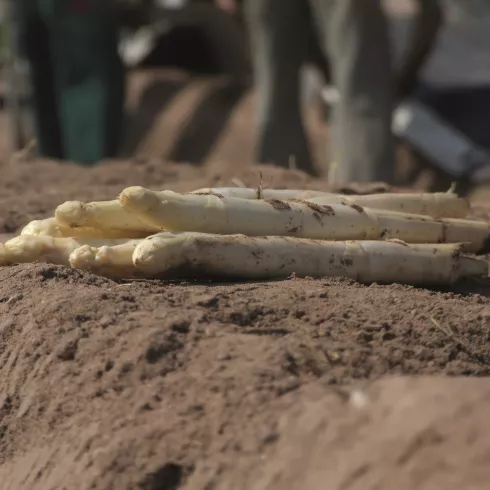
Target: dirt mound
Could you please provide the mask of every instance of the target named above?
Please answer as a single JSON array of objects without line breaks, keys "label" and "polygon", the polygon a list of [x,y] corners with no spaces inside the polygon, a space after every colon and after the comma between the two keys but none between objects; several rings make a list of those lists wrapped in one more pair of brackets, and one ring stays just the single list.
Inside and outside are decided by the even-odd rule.
[{"label": "dirt mound", "polygon": [[[244,463],[242,471],[233,471],[230,478],[222,477],[214,488],[286,490],[299,488],[324,489],[326,481],[331,490],[391,489],[410,490],[417,489],[424,490],[440,488],[457,490],[463,488],[482,489],[486,487],[490,473],[487,463],[490,453],[490,432],[485,428],[490,398],[490,381],[434,378],[404,379],[381,380],[365,388],[353,390],[332,390],[317,383],[294,395],[277,426],[271,423],[271,431],[259,457],[251,458]],[[203,488],[196,473],[190,488]]]},{"label": "dirt mound", "polygon": [[[434,373],[485,375],[490,374],[490,313],[488,299],[481,295],[460,295],[401,287],[361,286],[345,280],[295,280],[254,284],[209,285],[150,282],[117,283],[77,271],[45,265],[29,265],[0,269],[0,389],[1,397],[0,480],[15,490],[48,490],[58,488],[97,489],[150,489],[187,488],[213,488],[205,482],[216,481],[217,488],[225,488],[237,461],[260,455],[273,436],[270,428],[289,405],[288,394],[319,378],[322,384],[346,385],[354,380],[375,379],[385,374],[411,374]],[[192,479],[197,468],[205,474]],[[302,399],[301,389],[295,397]]]},{"label": "dirt mound", "polygon": [[[368,398],[373,400],[368,421],[341,403],[341,396],[353,384],[370,382],[386,375],[441,375],[486,376],[490,375],[490,284],[463,283],[450,292],[395,286],[362,286],[351,281],[336,279],[224,284],[168,283],[155,281],[115,282],[76,270],[40,264],[0,268],[0,489],[19,490],[89,489],[148,490],[235,488],[246,482],[263,489],[277,472],[293,482],[279,462],[311,446],[311,461],[285,463],[297,474],[316,478],[313,466],[324,450],[334,455],[324,471],[340,490],[376,480],[383,489],[398,476],[428,489],[431,482],[443,482],[440,470],[444,461],[472,488],[486,488],[477,478],[485,471],[478,464],[485,448],[483,415],[487,396],[484,381],[395,381],[366,388]],[[260,169],[264,184],[279,187],[328,188],[326,182],[296,172],[263,167],[201,167],[150,160],[109,162],[92,169],[51,162],[27,160],[0,166],[0,232],[12,232],[31,219],[52,215],[55,206],[67,199],[112,199],[128,184],[182,190],[211,185],[229,185],[236,177],[246,185],[258,186]],[[421,430],[427,426],[445,439],[401,463],[396,459],[422,431],[422,448],[434,433]],[[349,443],[349,427],[358,427],[365,440]],[[325,421],[331,422],[323,439],[310,439]],[[403,441],[391,459],[381,458],[398,440]],[[311,421],[303,435],[296,436],[304,418]],[[404,395],[413,401],[413,409],[403,408]],[[308,414],[318,411],[319,403],[325,403],[322,417]],[[337,457],[343,459],[336,472],[332,469]],[[484,206],[474,211],[487,218]],[[361,476],[350,485],[348,475]],[[442,426],[435,424],[440,409]]]}]

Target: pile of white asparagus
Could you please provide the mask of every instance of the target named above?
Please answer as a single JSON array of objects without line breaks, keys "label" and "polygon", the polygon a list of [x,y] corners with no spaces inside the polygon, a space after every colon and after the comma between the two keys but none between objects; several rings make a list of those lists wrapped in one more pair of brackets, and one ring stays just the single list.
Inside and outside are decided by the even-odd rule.
[{"label": "pile of white asparagus", "polygon": [[451,284],[464,277],[488,277],[488,262],[474,256],[490,252],[490,225],[484,222],[468,220],[469,203],[452,192],[417,194],[378,194],[347,196],[317,191],[238,188],[206,188],[183,194],[170,191],[155,191],[139,187],[128,187],[115,200],[96,202],[69,201],[58,206],[52,218],[29,222],[18,235],[0,246],[0,266],[32,262],[47,262],[91,271],[97,274],[116,279],[146,278],[173,279],[214,279],[253,280],[286,278],[292,275],[299,277],[318,277],[339,276],[351,278],[363,283],[396,283],[420,285]]}]

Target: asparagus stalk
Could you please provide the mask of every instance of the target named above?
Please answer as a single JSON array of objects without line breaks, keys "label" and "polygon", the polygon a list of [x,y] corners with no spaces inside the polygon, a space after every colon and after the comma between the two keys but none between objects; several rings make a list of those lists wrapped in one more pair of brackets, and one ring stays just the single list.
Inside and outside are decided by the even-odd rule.
[{"label": "asparagus stalk", "polygon": [[96,247],[86,244],[79,247],[72,251],[69,257],[69,263],[71,267],[90,271],[96,274],[107,277],[116,278],[130,278],[140,276],[139,272],[133,264],[132,258],[134,250],[141,240],[131,240],[114,246],[104,245]]},{"label": "asparagus stalk", "polygon": [[490,225],[484,222],[456,219],[441,219],[418,215],[379,210],[344,204],[321,205],[307,201],[254,200],[220,197],[216,195],[184,195],[169,191],[156,192],[140,187],[131,187],[124,190],[119,197],[122,206],[143,221],[152,226],[171,231],[189,231],[229,235],[240,234],[251,236],[283,236],[327,240],[370,240],[399,239],[409,243],[464,243],[468,252],[485,253],[490,250]]},{"label": "asparagus stalk", "polygon": [[68,201],[58,206],[55,212],[56,221],[66,228],[93,228],[108,231],[115,231],[119,232],[123,230],[126,234],[131,233],[131,237],[138,233],[141,236],[150,234],[156,232],[155,228],[144,223],[121,206],[118,200],[100,201],[86,203],[78,201]]},{"label": "asparagus stalk", "polygon": [[426,215],[438,218],[462,218],[466,217],[470,209],[469,201],[452,192],[438,193],[404,193],[397,194],[391,193],[371,194],[355,196],[347,196],[339,194],[310,190],[268,189],[260,189],[233,187],[229,188],[224,188],[204,188],[191,192],[191,194],[204,195],[213,195],[246,199],[285,200],[307,200],[321,205],[342,204],[356,205],[368,207],[375,209],[381,209],[414,214]]},{"label": "asparagus stalk", "polygon": [[488,265],[486,261],[464,256],[460,244],[410,245],[400,241],[343,241],[335,242],[283,237],[253,237],[241,235],[226,236],[209,234],[190,233],[185,235],[156,235],[139,242],[133,253],[133,263],[147,277],[176,278],[219,278],[245,280],[283,279],[294,273],[299,277],[317,277],[338,276],[351,278],[363,283],[398,283],[420,285],[451,284],[464,277],[488,276]]},{"label": "asparagus stalk", "polygon": [[214,194],[226,197],[231,197],[247,199],[277,199],[281,200],[300,199],[307,199],[317,197],[322,197],[334,195],[327,192],[311,190],[274,189],[249,188],[235,187],[221,187],[217,188],[204,188],[193,191],[190,194],[204,195],[209,194]]},{"label": "asparagus stalk", "polygon": [[139,231],[131,230],[103,229],[99,229],[87,227],[82,227],[72,228],[60,225],[54,216],[46,219],[38,220],[34,220],[28,223],[21,231],[20,235],[39,235],[55,237],[106,238],[129,238],[144,237],[149,234]]},{"label": "asparagus stalk", "polygon": [[372,194],[356,196],[348,196],[334,195],[310,198],[308,201],[321,205],[341,204],[362,206],[374,209],[380,209],[398,212],[413,214],[430,216],[436,218],[465,218],[470,210],[469,202],[453,193],[416,193],[412,194],[408,193],[400,194],[387,193],[383,194]]},{"label": "asparagus stalk", "polygon": [[93,246],[114,245],[125,243],[128,239],[96,239],[84,238],[56,237],[37,235],[20,235],[9,240],[3,244],[0,256],[0,265],[7,265],[36,262],[46,262],[61,265],[69,265],[69,256],[75,249],[85,244]]}]

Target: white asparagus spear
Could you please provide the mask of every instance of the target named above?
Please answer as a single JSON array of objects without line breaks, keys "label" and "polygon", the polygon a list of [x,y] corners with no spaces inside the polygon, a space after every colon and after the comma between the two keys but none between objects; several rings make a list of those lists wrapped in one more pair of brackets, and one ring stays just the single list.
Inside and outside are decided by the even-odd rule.
[{"label": "white asparagus spear", "polygon": [[451,284],[461,278],[475,276],[480,277],[489,275],[487,261],[462,256],[459,244],[429,245],[408,245],[400,241],[352,241],[334,242],[283,237],[252,237],[241,235],[230,236],[194,233],[190,233],[185,236],[164,236],[156,235],[142,241],[137,246],[133,254],[133,263],[148,277],[173,278],[231,278],[239,280],[254,280],[284,278],[294,274],[299,277],[317,277],[338,276],[351,278],[363,283],[394,283],[427,285],[436,284]]},{"label": "white asparagus spear", "polygon": [[20,235],[41,235],[55,237],[106,238],[126,238],[143,237],[147,236],[147,233],[137,231],[125,230],[104,230],[86,227],[71,228],[60,225],[54,216],[46,219],[38,220],[34,220],[28,223],[21,231]]},{"label": "white asparagus spear", "polygon": [[[143,273],[133,265],[133,253],[137,245],[144,240],[140,239],[137,240],[130,240],[124,243],[112,246],[110,245],[97,246],[85,245],[75,249],[70,255],[69,262],[72,267],[90,271],[96,274],[113,278],[123,278],[140,277]],[[170,237],[180,235],[187,235],[187,233],[181,233],[177,234],[168,232],[163,232],[157,235]]]},{"label": "white asparagus spear", "polygon": [[173,231],[189,231],[224,234],[242,234],[252,236],[291,236],[302,238],[329,240],[366,240],[399,239],[409,243],[458,243],[465,242],[467,251],[485,253],[490,249],[490,225],[483,222],[452,219],[444,219],[365,208],[340,204],[320,205],[306,201],[297,202],[272,200],[254,200],[220,197],[213,195],[184,195],[168,191],[155,192],[141,187],[131,187],[124,190],[119,197],[122,206],[149,224]]},{"label": "white asparagus spear", "polygon": [[98,201],[85,203],[78,201],[68,201],[58,206],[55,212],[56,219],[62,226],[70,228],[87,227],[105,230],[126,230],[138,233],[142,236],[154,233],[156,229],[144,223],[125,209],[122,208],[118,200],[112,200],[110,201]]},{"label": "white asparagus spear", "polygon": [[470,210],[470,203],[465,199],[460,197],[453,193],[405,193],[401,194],[387,193],[382,194],[376,194],[353,196],[331,195],[306,199],[310,202],[322,205],[341,204],[364,206],[373,209],[382,209],[397,212],[430,216],[436,218],[465,218]]},{"label": "white asparagus spear", "polygon": [[190,194],[199,194],[203,195],[210,194],[215,194],[227,197],[231,197],[247,199],[277,199],[281,200],[300,199],[308,199],[316,197],[321,197],[335,195],[330,193],[322,191],[310,190],[273,189],[262,189],[234,187],[219,187],[215,188],[205,188],[194,190]]},{"label": "white asparagus spear", "polygon": [[307,200],[321,205],[342,204],[357,205],[377,209],[382,209],[413,214],[425,215],[440,218],[465,218],[470,210],[470,205],[468,201],[451,192],[441,193],[387,193],[350,196],[313,190],[266,189],[262,190],[250,188],[202,188],[189,193],[198,195],[215,194],[219,196],[249,199]]},{"label": "white asparagus spear", "polygon": [[64,236],[63,229],[59,224],[54,217],[44,219],[30,221],[21,231],[20,234],[23,235],[41,235],[55,237],[60,237]]},{"label": "white asparagus spear", "polygon": [[69,257],[69,263],[71,267],[90,271],[96,274],[108,277],[117,278],[127,278],[136,277],[140,274],[133,264],[132,257],[134,251],[136,247],[142,240],[131,240],[122,244],[111,246],[105,245],[98,247],[91,246],[86,244],[73,250]]},{"label": "white asparagus spear", "polygon": [[111,245],[116,245],[129,241],[126,239],[93,239],[62,237],[54,237],[38,235],[20,235],[9,240],[3,244],[2,254],[0,258],[0,265],[7,265],[36,262],[46,262],[61,265],[69,265],[69,256],[74,250],[82,245],[87,244],[94,246]]}]

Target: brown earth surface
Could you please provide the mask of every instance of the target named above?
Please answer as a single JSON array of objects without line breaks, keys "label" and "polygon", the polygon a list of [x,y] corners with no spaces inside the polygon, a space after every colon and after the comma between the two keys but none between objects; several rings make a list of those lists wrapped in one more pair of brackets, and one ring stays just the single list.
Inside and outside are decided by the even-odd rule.
[{"label": "brown earth surface", "polygon": [[[451,291],[429,290],[400,286],[360,285],[344,279],[303,280],[293,279],[277,282],[220,284],[145,282],[115,282],[83,272],[44,264],[0,268],[0,486],[1,490],[110,489],[143,489],[147,490],[255,488],[321,488],[327,480],[331,489],[391,489],[395,481],[397,489],[463,488],[484,489],[488,483],[490,380],[464,378],[490,376],[490,284],[460,284]],[[13,232],[31,219],[51,215],[54,207],[65,199],[109,199],[129,184],[185,190],[207,185],[228,184],[234,176],[248,185],[257,185],[258,169],[209,168],[151,160],[109,162],[93,169],[29,159],[3,164],[0,192],[0,231]],[[264,181],[279,187],[326,188],[326,183],[296,172],[262,167]],[[382,379],[387,375],[411,376],[392,380]],[[478,208],[479,217],[489,216],[484,208]]]},{"label": "brown earth surface", "polygon": [[[339,490],[487,489],[489,478],[490,436],[487,411],[490,407],[490,282],[464,283],[444,291],[400,286],[363,286],[349,280],[333,279],[221,284],[132,281],[115,282],[80,271],[42,264],[0,268],[0,490],[195,490],[327,488]],[[152,129],[146,136],[146,149],[138,159],[107,162],[93,169],[28,158],[7,159],[0,164],[0,233],[11,234],[32,219],[48,217],[62,201],[112,199],[127,185],[184,190],[213,185],[229,185],[238,179],[247,185],[258,186],[260,168],[250,166],[251,144],[250,106],[233,114],[223,135],[203,164],[167,163],[156,156],[168,156],[181,124],[186,126],[189,98],[203,88],[194,86],[164,113],[151,113]],[[262,167],[264,186],[328,189],[326,180],[310,178],[300,172]],[[481,193],[472,217],[490,220],[488,193]],[[193,127],[180,147],[186,156],[203,136]],[[352,187],[351,192],[384,189],[381,184],[367,189]]]}]

